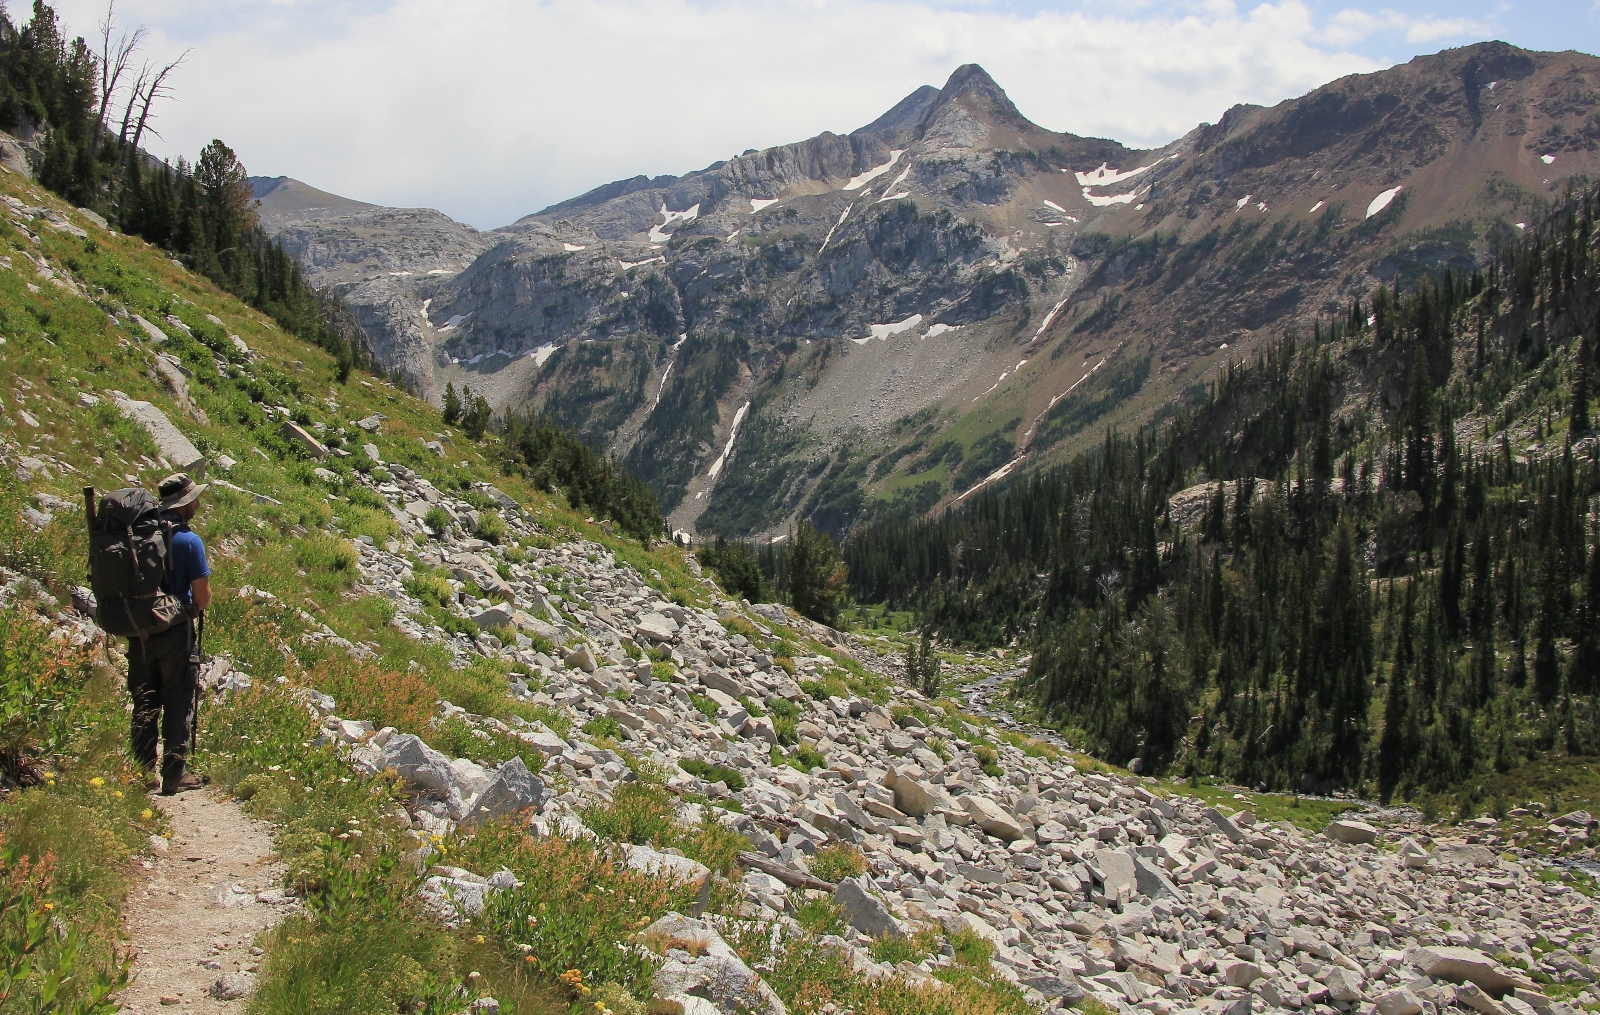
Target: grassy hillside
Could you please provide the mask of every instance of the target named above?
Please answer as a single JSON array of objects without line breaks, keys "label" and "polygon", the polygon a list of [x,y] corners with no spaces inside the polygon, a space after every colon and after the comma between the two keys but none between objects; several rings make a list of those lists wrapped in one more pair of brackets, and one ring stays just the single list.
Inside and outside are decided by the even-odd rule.
[{"label": "grassy hillside", "polygon": [[[614,723],[573,728],[568,714],[532,700],[538,673],[483,647],[495,643],[463,616],[457,594],[492,595],[422,560],[443,517],[403,521],[374,487],[396,476],[474,505],[477,520],[451,523],[489,539],[501,574],[569,546],[634,574],[660,598],[691,607],[713,604],[714,590],[677,548],[611,536],[611,526],[493,466],[490,451],[443,424],[434,408],[359,370],[339,384],[337,363],[142,242],[109,232],[26,180],[0,175],[0,375],[0,568],[0,727],[0,1011],[111,1011],[111,992],[136,966],[118,949],[119,912],[138,872],[135,860],[169,829],[127,758],[122,656],[68,606],[83,579],[86,544],[79,489],[154,484],[172,469],[148,434],[115,409],[113,392],[155,404],[210,458],[210,488],[194,526],[208,544],[214,576],[204,647],[252,685],[202,709],[197,767],[277,827],[277,844],[302,910],[264,938],[253,1012],[448,1012],[493,995],[507,1012],[613,1011],[641,1015],[649,998],[649,961],[625,942],[666,911],[706,906],[744,958],[763,971],[793,1011],[870,997],[882,1011],[1002,1012],[1026,1008],[1017,989],[990,971],[983,941],[958,941],[946,989],[870,982],[811,937],[776,955],[763,925],[744,920],[733,855],[749,843],[716,820],[681,824],[660,770],[625,750]],[[511,731],[537,725],[625,758],[634,780],[583,814],[605,840],[526,836],[509,824],[438,835],[412,825],[400,783],[353,769],[320,732],[313,691],[331,696],[340,717],[417,734],[452,758],[544,760]],[[439,925],[417,907],[419,865],[512,870],[546,917],[496,909],[456,930]],[[776,659],[838,657],[814,671],[841,689],[879,686],[849,655],[807,637],[802,645],[725,609],[724,623]],[[615,841],[649,842],[697,858],[722,875],[703,898],[670,877],[623,868]],[[410,563],[404,595],[423,604],[409,635],[395,624],[395,600],[363,584],[362,556],[380,549]],[[568,623],[588,607],[581,575],[545,565],[539,573]],[[281,433],[287,418],[344,452],[315,462]],[[825,897],[804,918],[817,934],[840,926]],[[446,700],[469,718],[435,721]],[[556,653],[537,633],[527,645]],[[161,342],[135,316],[165,332]]]}]

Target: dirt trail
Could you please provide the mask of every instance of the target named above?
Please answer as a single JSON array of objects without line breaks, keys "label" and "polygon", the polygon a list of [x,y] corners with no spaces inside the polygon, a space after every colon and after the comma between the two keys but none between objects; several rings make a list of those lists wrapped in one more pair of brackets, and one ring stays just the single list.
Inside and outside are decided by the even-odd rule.
[{"label": "dirt trail", "polygon": [[213,987],[222,977],[236,991],[249,985],[258,957],[251,954],[257,932],[278,922],[293,902],[281,891],[283,868],[272,855],[271,826],[246,816],[236,803],[204,789],[166,798],[152,795],[152,802],[169,816],[173,833],[166,850],[144,861],[150,876],[130,894],[125,910],[125,937],[136,956],[133,982],[119,997],[129,1015],[152,1015],[157,1012],[242,1013],[247,1001],[213,996]]}]

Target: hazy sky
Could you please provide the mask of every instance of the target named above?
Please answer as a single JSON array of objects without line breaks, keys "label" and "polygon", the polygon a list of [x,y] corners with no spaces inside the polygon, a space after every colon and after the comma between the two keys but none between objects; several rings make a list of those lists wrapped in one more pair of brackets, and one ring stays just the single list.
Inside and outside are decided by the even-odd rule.
[{"label": "hazy sky", "polygon": [[[639,174],[682,174],[737,153],[865,125],[920,84],[940,85],[960,63],[982,63],[1028,117],[1045,127],[1147,147],[1163,144],[1239,102],[1273,104],[1348,73],[1374,70],[1442,49],[1494,37],[1533,49],[1600,50],[1600,0],[1402,0],[1386,4],[1347,0],[1139,0],[1041,3],[1022,0],[789,0],[771,3],[677,0],[119,0],[119,20],[151,27],[145,51],[153,61],[192,51],[172,79],[175,97],[158,107],[151,149],[167,157],[191,156],[214,136],[231,143],[253,175],[288,175],[345,196],[382,204],[430,206],[487,229],[609,181]],[[57,0],[65,29],[93,36],[106,11],[103,0]]]}]

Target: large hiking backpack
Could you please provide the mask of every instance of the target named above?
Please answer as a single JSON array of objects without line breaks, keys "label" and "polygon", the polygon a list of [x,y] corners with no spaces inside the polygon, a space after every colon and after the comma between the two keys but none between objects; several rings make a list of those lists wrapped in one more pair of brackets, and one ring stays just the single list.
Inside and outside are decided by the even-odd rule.
[{"label": "large hiking backpack", "polygon": [[90,583],[97,602],[97,622],[110,635],[140,639],[166,631],[185,614],[181,601],[161,588],[172,567],[171,552],[172,523],[162,519],[160,504],[150,493],[138,487],[108,492],[100,501],[90,529]]}]

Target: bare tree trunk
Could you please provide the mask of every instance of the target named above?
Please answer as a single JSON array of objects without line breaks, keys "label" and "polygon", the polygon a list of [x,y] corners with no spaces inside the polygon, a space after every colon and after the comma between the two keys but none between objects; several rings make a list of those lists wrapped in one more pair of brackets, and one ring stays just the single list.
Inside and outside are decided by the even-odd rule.
[{"label": "bare tree trunk", "polygon": [[115,30],[115,0],[108,0],[106,15],[101,25],[100,72],[100,99],[97,117],[97,129],[92,134],[90,141],[91,156],[97,153],[102,133],[107,130],[106,115],[121,78],[130,63],[131,58],[142,42],[147,31],[146,26],[138,26],[131,34],[124,31],[113,48],[112,37]]},{"label": "bare tree trunk", "polygon": [[186,50],[179,58],[163,67],[151,81],[145,93],[137,126],[132,141],[135,156],[136,158],[142,136],[146,129],[151,105],[155,99],[170,94],[165,82],[169,74],[180,65],[190,52]]},{"label": "bare tree trunk", "polygon": [[119,149],[125,149],[128,142],[128,131],[133,119],[134,108],[141,98],[149,76],[149,67],[148,64],[142,67],[129,96],[119,131]]}]

